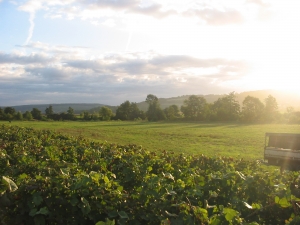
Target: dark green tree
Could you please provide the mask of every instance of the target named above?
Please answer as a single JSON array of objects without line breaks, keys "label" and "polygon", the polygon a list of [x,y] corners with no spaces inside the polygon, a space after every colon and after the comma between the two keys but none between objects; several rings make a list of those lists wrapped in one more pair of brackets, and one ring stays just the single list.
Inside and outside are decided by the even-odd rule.
[{"label": "dark green tree", "polygon": [[164,109],[164,113],[165,113],[167,119],[170,120],[174,120],[178,118],[181,118],[182,116],[180,112],[179,107],[176,105],[172,105]]},{"label": "dark green tree", "polygon": [[23,120],[23,115],[19,110],[15,115],[15,119],[18,120]]},{"label": "dark green tree", "polygon": [[67,119],[72,120],[76,119],[75,118],[74,109],[71,107],[69,107],[67,111]]},{"label": "dark green tree", "polygon": [[33,119],[31,112],[27,111],[23,114],[23,119],[25,120],[29,120],[28,121]]},{"label": "dark green tree", "polygon": [[102,120],[107,121],[108,121],[113,117],[113,113],[111,109],[105,106],[101,107],[101,108],[99,112],[99,114]]},{"label": "dark green tree", "polygon": [[31,112],[33,118],[37,120],[41,120],[42,118],[42,114],[40,110],[36,108],[33,108]]},{"label": "dark green tree", "polygon": [[84,111],[82,114],[83,121],[84,120],[90,120],[91,118],[90,113],[88,111]]},{"label": "dark green tree", "polygon": [[14,108],[12,107],[5,107],[4,110],[4,118],[5,120],[9,120],[9,121],[14,119],[16,112]]},{"label": "dark green tree", "polygon": [[212,120],[225,121],[235,121],[239,119],[240,109],[240,105],[238,101],[236,100],[236,96],[234,92],[232,92],[220,98],[211,105],[211,118]]},{"label": "dark green tree", "polygon": [[188,99],[184,100],[183,106],[181,106],[181,110],[184,115],[185,118],[191,120],[204,120],[206,116],[207,110],[207,103],[205,98],[194,95],[190,95]]},{"label": "dark green tree", "polygon": [[0,120],[1,120],[5,119],[5,115],[3,110],[0,106]]},{"label": "dark green tree", "polygon": [[146,102],[147,102],[149,106],[148,107],[148,111],[147,109],[146,115],[149,121],[154,121],[165,120],[166,118],[166,117],[163,111],[160,106],[158,98],[154,95],[153,94],[149,94],[148,96],[147,94]]},{"label": "dark green tree", "polygon": [[133,120],[138,118],[143,119],[145,119],[145,115],[143,111],[139,110],[139,109],[136,103],[131,103],[127,100],[118,107],[116,111],[116,119],[125,120]]},{"label": "dark green tree", "polygon": [[48,105],[50,106],[45,109],[45,113],[48,119],[49,118],[53,118],[53,115],[54,113],[52,105]]},{"label": "dark green tree", "polygon": [[130,109],[129,120],[142,119],[142,120],[146,119],[146,115],[144,111],[139,109],[137,105],[137,104],[132,102],[130,106]]},{"label": "dark green tree", "polygon": [[116,119],[125,120],[129,120],[131,111],[131,105],[129,101],[128,100],[126,101],[119,106],[116,111]]},{"label": "dark green tree", "polygon": [[12,107],[5,107],[4,110],[5,115],[6,114],[10,114],[10,115],[14,116],[16,112],[14,108]]},{"label": "dark green tree", "polygon": [[264,105],[258,98],[250,96],[248,96],[244,99],[243,103],[241,120],[247,122],[257,122],[262,121],[263,117],[264,109]]}]

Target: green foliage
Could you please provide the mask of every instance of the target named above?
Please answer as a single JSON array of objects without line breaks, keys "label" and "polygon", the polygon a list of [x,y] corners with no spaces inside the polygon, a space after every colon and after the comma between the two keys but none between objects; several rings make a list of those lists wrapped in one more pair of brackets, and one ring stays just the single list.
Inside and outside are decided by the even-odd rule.
[{"label": "green foliage", "polygon": [[199,97],[195,95],[191,95],[186,101],[185,99],[183,106],[181,106],[181,110],[183,113],[186,119],[195,120],[203,120],[206,118],[207,110],[207,105],[206,101],[203,97]]},{"label": "green foliage", "polygon": [[257,122],[262,121],[264,112],[264,104],[257,98],[250,96],[248,96],[244,99],[243,104],[242,111],[241,120],[245,122]]},{"label": "green foliage", "polygon": [[101,107],[101,108],[99,112],[99,114],[102,120],[107,121],[108,121],[113,117],[113,113],[111,109],[105,106]]},{"label": "green foliage", "polygon": [[145,119],[145,113],[139,109],[136,103],[131,103],[128,101],[126,101],[123,103],[117,108],[116,113],[116,119],[123,120],[134,120],[139,118],[141,119]]},{"label": "green foliage", "polygon": [[31,112],[27,111],[23,114],[23,119],[26,120],[30,121],[31,120],[33,119]]},{"label": "green foliage", "polygon": [[151,94],[147,95],[146,101],[149,105],[148,109],[146,113],[147,117],[149,121],[156,121],[165,120],[166,118],[166,117],[163,110],[161,109],[158,98],[154,95]]},{"label": "green foliage", "polygon": [[45,109],[45,113],[47,117],[48,118],[52,118],[52,116],[54,113],[52,105],[48,105],[50,106]]},{"label": "green foliage", "polygon": [[39,120],[43,119],[42,118],[42,114],[40,110],[36,108],[33,108],[31,112],[33,118]]},{"label": "green foliage", "polygon": [[20,111],[15,114],[15,119],[18,120],[23,120],[23,115]]},{"label": "green foliage", "polygon": [[176,105],[172,105],[164,109],[164,113],[165,113],[167,119],[170,120],[175,120],[182,117],[181,113],[178,106]]},{"label": "green foliage", "polygon": [[81,137],[75,138],[63,135],[47,130],[38,131],[33,129],[2,125],[0,131],[0,171],[2,178],[0,185],[0,216],[2,224],[156,224],[253,224],[284,224],[287,220],[291,224],[299,219],[299,213],[294,206],[298,199],[290,193],[289,184],[299,184],[298,173],[287,172],[281,175],[278,170],[270,172],[264,170],[257,161],[248,161],[224,157],[207,157],[203,155],[178,155],[163,151],[159,153],[149,152],[136,145],[122,145],[91,142]]},{"label": "green foliage", "polygon": [[240,107],[239,103],[236,99],[235,94],[236,93],[232,92],[214,102],[211,107],[211,114],[210,116],[211,120],[216,121],[237,121],[239,118],[240,111]]}]

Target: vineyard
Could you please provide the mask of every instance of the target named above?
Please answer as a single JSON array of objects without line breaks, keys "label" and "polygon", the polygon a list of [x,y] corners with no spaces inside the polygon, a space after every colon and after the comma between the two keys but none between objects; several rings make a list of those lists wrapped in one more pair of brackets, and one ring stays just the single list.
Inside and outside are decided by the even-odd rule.
[{"label": "vineyard", "polygon": [[281,175],[278,169],[271,169],[264,166],[258,161],[219,156],[211,157],[200,155],[176,154],[172,152],[150,152],[137,145],[122,145],[96,142],[80,137],[74,137],[47,130],[37,130],[15,126],[0,125],[0,225],[55,224],[105,225],[120,224],[160,224],[167,225],[192,224],[229,225],[242,224],[246,225],[265,224],[300,224],[300,188],[299,172],[286,171]]}]

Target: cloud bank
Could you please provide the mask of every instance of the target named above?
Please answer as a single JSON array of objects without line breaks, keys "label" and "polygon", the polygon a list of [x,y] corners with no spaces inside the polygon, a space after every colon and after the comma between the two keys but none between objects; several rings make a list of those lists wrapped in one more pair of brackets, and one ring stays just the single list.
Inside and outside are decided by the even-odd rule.
[{"label": "cloud bank", "polygon": [[[73,102],[95,102],[116,105],[126,100],[135,101],[143,101],[146,95],[150,93],[156,94],[154,90],[159,90],[161,97],[173,97],[175,92],[177,95],[209,93],[210,88],[218,86],[222,89],[222,84],[239,79],[247,73],[248,65],[243,61],[220,59],[222,58],[202,59],[184,55],[164,55],[153,52],[142,53],[138,52],[123,54],[102,55],[92,60],[87,60],[85,54],[89,54],[89,49],[77,47],[56,46],[40,43],[31,43],[20,48],[33,49],[38,52],[33,54],[15,53],[0,53],[0,75],[1,81],[0,85],[1,95],[0,99],[1,105],[11,104],[11,99],[17,99],[14,104],[24,104],[28,102],[38,102],[43,103],[52,100],[62,103],[71,98]],[[79,53],[74,58],[74,52]]]}]

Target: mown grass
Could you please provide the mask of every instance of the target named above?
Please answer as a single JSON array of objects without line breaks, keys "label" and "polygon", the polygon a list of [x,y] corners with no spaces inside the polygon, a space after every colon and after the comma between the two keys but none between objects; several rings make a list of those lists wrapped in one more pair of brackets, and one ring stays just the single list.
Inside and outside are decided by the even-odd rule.
[{"label": "mown grass", "polygon": [[[208,156],[222,155],[249,159],[263,159],[264,138],[266,132],[285,132],[300,133],[300,125],[276,124],[257,124],[253,125],[230,123],[182,123],[160,122],[125,122],[121,121],[99,122],[60,122],[22,121],[23,122],[14,121],[10,124],[25,127],[30,127],[38,129],[50,129],[65,134],[76,136],[80,135],[93,140],[102,142],[106,141],[110,143],[123,144],[134,144],[141,145],[146,149],[152,151],[161,151],[165,150],[170,152],[190,154],[204,154]],[[5,120],[0,123],[8,123]]]}]

